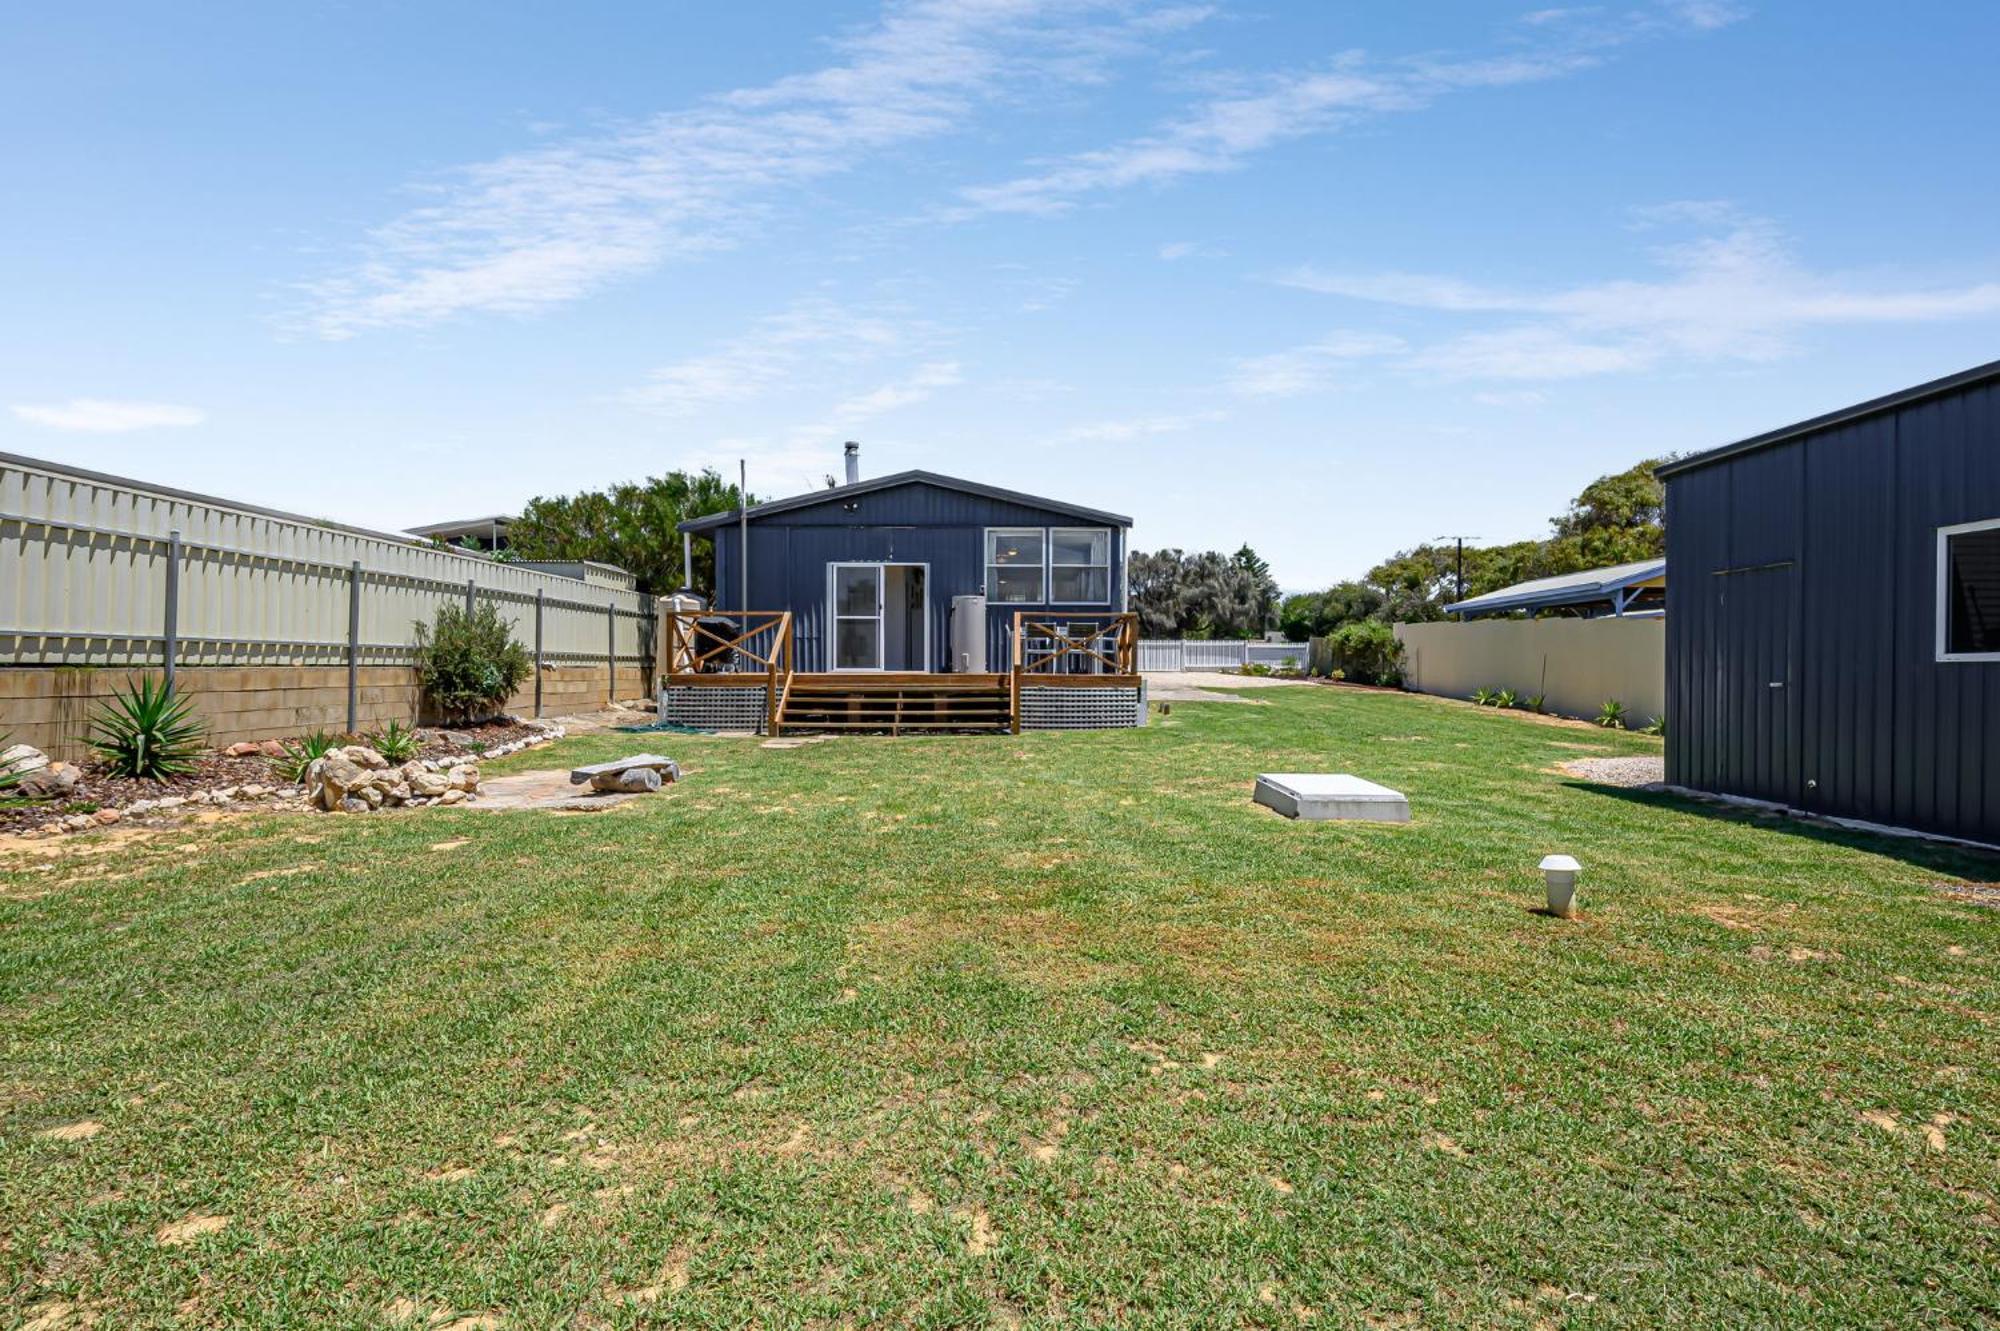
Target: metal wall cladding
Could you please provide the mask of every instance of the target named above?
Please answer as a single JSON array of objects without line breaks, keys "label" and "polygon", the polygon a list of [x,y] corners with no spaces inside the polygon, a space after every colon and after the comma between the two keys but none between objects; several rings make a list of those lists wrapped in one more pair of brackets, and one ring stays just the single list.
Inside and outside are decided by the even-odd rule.
[{"label": "metal wall cladding", "polygon": [[[916,482],[844,500],[833,490],[826,503],[772,515],[750,522],[749,604],[739,607],[738,526],[716,529],[717,609],[792,610],[794,618],[795,669],[822,672],[831,668],[828,621],[829,565],[842,561],[928,564],[929,669],[951,669],[949,617],[952,597],[985,590],[985,530],[990,527],[1103,527],[1062,513]],[[988,669],[1001,672],[1011,665],[1014,613],[1024,611],[1054,615],[1108,613],[1123,604],[1126,531],[1111,526],[1110,605],[988,604]]]},{"label": "metal wall cladding", "polygon": [[1666,483],[1669,560],[1667,631],[1669,781],[1699,789],[1777,800],[1805,810],[2000,842],[2000,662],[1938,662],[1938,528],[2000,517],[2000,380],[1987,378],[1671,475]]},{"label": "metal wall cladding", "polygon": [[463,600],[468,581],[514,622],[516,638],[533,647],[535,593],[543,593],[545,660],[603,662],[614,639],[620,660],[649,660],[648,598],[632,591],[556,576],[374,534],[282,517],[25,460],[0,457],[0,663],[46,665],[155,665],[160,659],[170,532],[179,531],[182,545],[178,594],[178,662],[185,665],[345,661],[354,563],[362,565],[359,636],[364,660],[378,665],[408,661],[416,622],[429,622],[439,604]]}]

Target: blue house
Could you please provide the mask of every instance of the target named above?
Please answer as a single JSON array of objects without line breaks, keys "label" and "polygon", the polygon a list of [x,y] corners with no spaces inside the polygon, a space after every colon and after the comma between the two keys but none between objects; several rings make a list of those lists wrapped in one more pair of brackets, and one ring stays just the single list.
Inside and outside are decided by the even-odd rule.
[{"label": "blue house", "polygon": [[[713,720],[719,690],[748,688],[744,675],[765,676],[767,729],[976,729],[1101,722],[1106,714],[1127,725],[1144,715],[1136,669],[1136,622],[1127,612],[1126,560],[1129,516],[920,470],[861,481],[856,446],[849,444],[845,484],[680,524],[686,538],[713,541],[717,584],[708,610],[670,615],[663,716]],[[740,698],[731,714],[740,721],[749,712]],[[1086,695],[1052,700],[1047,690]]]}]

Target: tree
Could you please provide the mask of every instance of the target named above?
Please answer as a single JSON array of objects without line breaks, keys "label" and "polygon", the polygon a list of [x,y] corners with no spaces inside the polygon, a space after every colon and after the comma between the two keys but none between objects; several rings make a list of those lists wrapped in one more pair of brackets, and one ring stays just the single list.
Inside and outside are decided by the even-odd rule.
[{"label": "tree", "polygon": [[1143,636],[1255,637],[1276,613],[1278,590],[1267,565],[1247,544],[1232,556],[1210,551],[1190,555],[1178,549],[1132,553],[1127,572],[1132,610],[1139,614]]},{"label": "tree", "polygon": [[694,570],[683,569],[679,522],[737,508],[739,490],[710,468],[696,473],[681,471],[572,496],[538,497],[530,502],[508,533],[513,556],[529,560],[586,560],[614,564],[636,574],[640,591],[659,596],[686,586],[712,587],[714,578],[712,544],[697,543]]}]

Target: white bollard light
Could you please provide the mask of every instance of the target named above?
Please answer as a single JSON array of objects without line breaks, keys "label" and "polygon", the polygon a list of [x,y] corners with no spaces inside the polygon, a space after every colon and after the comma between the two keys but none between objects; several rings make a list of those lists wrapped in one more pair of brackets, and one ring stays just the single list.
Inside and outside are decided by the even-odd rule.
[{"label": "white bollard light", "polygon": [[1581,866],[1573,857],[1566,855],[1550,855],[1543,858],[1539,866],[1545,877],[1548,913],[1563,918],[1572,918],[1575,885]]}]

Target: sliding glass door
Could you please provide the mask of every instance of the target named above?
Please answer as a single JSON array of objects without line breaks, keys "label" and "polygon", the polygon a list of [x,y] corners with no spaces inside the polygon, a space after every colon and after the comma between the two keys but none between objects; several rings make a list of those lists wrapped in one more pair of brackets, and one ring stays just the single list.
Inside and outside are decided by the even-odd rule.
[{"label": "sliding glass door", "polygon": [[878,564],[832,564],[832,668],[837,671],[869,670],[878,671],[883,668],[883,593],[884,567]]}]

